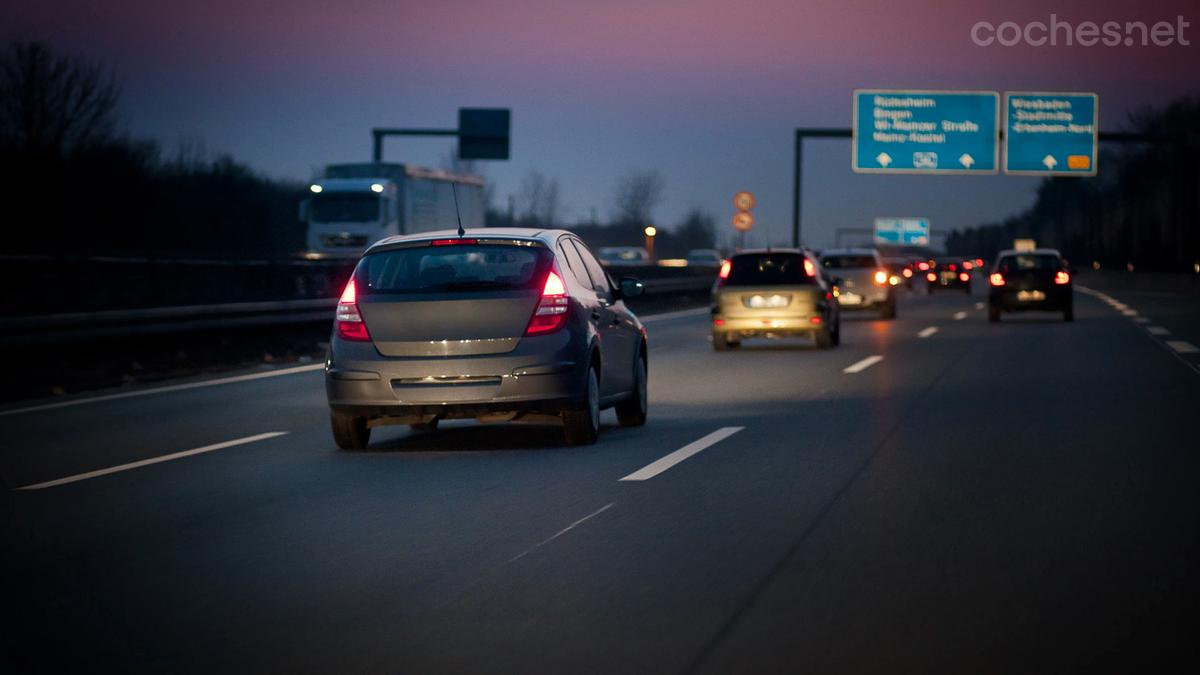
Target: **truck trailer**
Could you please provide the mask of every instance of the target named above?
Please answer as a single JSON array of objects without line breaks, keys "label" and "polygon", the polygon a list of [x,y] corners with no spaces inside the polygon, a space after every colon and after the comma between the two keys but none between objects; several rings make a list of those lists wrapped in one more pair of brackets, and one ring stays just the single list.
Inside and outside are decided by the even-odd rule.
[{"label": "truck trailer", "polygon": [[481,227],[484,223],[484,180],[480,177],[396,163],[358,163],[327,165],[323,177],[310,185],[310,195],[301,203],[300,216],[306,227],[306,257],[310,259],[356,258],[371,244],[388,236],[457,228],[460,216],[463,227]]}]

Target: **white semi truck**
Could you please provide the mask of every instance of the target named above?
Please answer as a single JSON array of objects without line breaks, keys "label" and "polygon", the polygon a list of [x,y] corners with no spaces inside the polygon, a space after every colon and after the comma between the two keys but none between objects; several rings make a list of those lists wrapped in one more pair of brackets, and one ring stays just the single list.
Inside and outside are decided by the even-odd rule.
[{"label": "white semi truck", "polygon": [[306,257],[313,259],[357,257],[371,244],[387,236],[457,228],[459,216],[464,227],[481,227],[484,223],[484,182],[481,177],[394,163],[359,163],[327,165],[324,177],[310,185],[310,195],[301,203],[300,216],[306,227]]}]

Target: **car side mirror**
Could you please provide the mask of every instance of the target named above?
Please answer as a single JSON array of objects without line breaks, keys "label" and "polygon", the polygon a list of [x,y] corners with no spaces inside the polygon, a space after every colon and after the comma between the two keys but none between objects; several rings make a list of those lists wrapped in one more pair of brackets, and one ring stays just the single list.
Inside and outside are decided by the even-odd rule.
[{"label": "car side mirror", "polygon": [[644,284],[636,278],[630,277],[622,277],[618,283],[620,298],[631,298],[640,296],[644,294],[645,288]]}]

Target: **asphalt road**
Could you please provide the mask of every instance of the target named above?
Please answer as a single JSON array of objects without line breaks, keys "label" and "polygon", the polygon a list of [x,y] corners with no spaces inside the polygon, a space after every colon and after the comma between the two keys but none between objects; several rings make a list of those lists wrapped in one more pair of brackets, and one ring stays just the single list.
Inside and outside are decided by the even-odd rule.
[{"label": "asphalt road", "polygon": [[[710,351],[705,315],[693,312],[650,320],[651,412],[645,428],[623,430],[609,411],[597,446],[565,447],[558,427],[456,423],[422,435],[398,427],[377,431],[369,452],[337,452],[330,440],[320,371],[261,372],[217,384],[202,381],[0,412],[5,658],[23,672],[83,667],[90,671],[621,673],[838,672],[1192,672],[1200,649],[1191,621],[1200,598],[1200,356],[1175,349],[1140,323],[1100,295],[1080,292],[1072,325],[1053,315],[1019,316],[990,325],[979,301],[959,293],[904,297],[898,321],[846,316],[842,347],[823,352],[801,343],[761,343],[723,354]],[[122,466],[192,450],[202,452],[133,467]],[[1195,323],[1172,319],[1176,334]],[[1170,338],[1200,345],[1200,335]]]}]

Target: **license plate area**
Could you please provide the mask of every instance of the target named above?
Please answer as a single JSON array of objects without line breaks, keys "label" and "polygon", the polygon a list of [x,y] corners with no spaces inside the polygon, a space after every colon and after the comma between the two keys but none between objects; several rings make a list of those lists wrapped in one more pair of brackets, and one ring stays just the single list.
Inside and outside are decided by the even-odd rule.
[{"label": "license plate area", "polygon": [[1044,301],[1046,296],[1044,292],[1036,290],[1020,290],[1017,294],[1017,300],[1020,302],[1025,302]]}]

